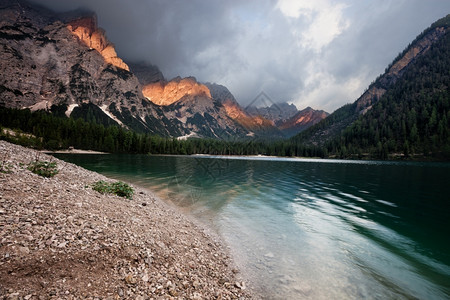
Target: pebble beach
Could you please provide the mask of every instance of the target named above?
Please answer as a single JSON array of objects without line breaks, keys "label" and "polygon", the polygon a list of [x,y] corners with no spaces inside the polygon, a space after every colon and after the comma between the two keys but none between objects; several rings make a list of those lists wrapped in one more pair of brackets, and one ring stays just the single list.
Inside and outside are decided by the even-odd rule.
[{"label": "pebble beach", "polygon": [[[0,298],[5,299],[252,299],[257,298],[241,277],[226,247],[219,238],[194,220],[158,198],[151,191],[134,186],[134,194],[131,200],[110,194],[102,194],[92,189],[92,184],[97,181],[114,182],[106,177],[37,151],[0,141]],[[57,162],[58,175],[48,178],[37,175],[26,169],[35,160]]]}]

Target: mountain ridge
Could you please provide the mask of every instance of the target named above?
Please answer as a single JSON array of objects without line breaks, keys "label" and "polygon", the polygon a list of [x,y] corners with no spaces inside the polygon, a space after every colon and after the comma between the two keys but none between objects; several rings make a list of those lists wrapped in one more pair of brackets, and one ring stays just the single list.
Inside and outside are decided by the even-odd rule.
[{"label": "mountain ridge", "polygon": [[358,99],[352,103],[344,105],[331,114],[324,120],[320,122],[294,137],[294,140],[300,143],[321,146],[323,145],[342,133],[344,129],[357,120],[358,117],[367,113],[378,101],[403,75],[411,64],[412,64],[420,57],[427,53],[432,45],[449,32],[448,26],[437,26],[439,20],[424,31],[411,43],[405,49],[386,69],[384,73],[378,77]]},{"label": "mountain ridge", "polygon": [[[174,137],[188,135],[197,129],[209,137],[226,138],[235,134],[239,137],[245,137],[248,133],[244,128],[227,117],[223,108],[212,102],[210,108],[216,112],[214,116],[217,120],[211,120],[210,109],[206,119],[203,111],[188,117],[193,123],[185,123],[173,113],[145,98],[143,92],[143,85],[123,60],[118,57],[113,44],[107,39],[105,31],[98,27],[96,15],[90,12],[76,12],[56,14],[47,9],[21,1],[1,0],[0,40],[4,46],[0,51],[2,72],[0,76],[0,105],[17,108],[28,108],[32,110],[63,111],[63,115],[72,115],[83,116],[84,112],[95,111],[96,115],[103,114],[119,125],[141,132],[147,132]],[[165,79],[158,70],[152,69],[153,75],[143,80],[145,71],[138,70],[141,81],[160,82]],[[209,91],[205,86],[203,92],[210,98]],[[189,79],[184,80],[180,79],[181,83],[197,81]],[[183,93],[172,104],[185,96]],[[200,89],[203,85],[195,83]]]},{"label": "mountain ridge", "polygon": [[[24,0],[1,0],[0,40],[4,46],[0,51],[2,72],[0,76],[0,106],[57,112],[61,116],[75,116],[87,119],[88,115],[106,125],[114,123],[139,132],[147,132],[169,137],[194,136],[231,139],[238,138],[281,138],[285,136],[278,123],[264,116],[249,114],[237,101],[226,87],[216,84],[200,83],[194,77],[166,79],[157,66],[126,62],[118,56],[113,43],[108,39],[105,31],[99,27],[96,13],[80,10],[62,13],[55,13],[41,6],[30,3]],[[291,129],[298,132],[304,127]]]},{"label": "mountain ridge", "polygon": [[312,145],[322,147],[327,155],[344,158],[378,158],[385,159],[393,157],[402,158],[408,158],[412,155],[424,158],[433,157],[450,158],[450,94],[448,88],[450,80],[448,70],[450,66],[450,14],[436,22],[426,29],[411,43],[404,50],[386,69],[385,73],[379,76],[357,100],[338,109],[325,119],[309,129],[293,137],[291,141],[299,145]]},{"label": "mountain ridge", "polygon": [[[133,74],[106,61],[99,51],[90,47],[71,31],[59,16],[44,8],[35,6],[23,1],[7,1],[3,0],[0,9],[0,39],[3,46],[0,51],[2,74],[0,74],[0,105],[18,108],[43,109],[49,111],[63,107],[67,113],[73,113],[85,104],[91,103],[118,123],[139,131],[146,131],[164,135],[180,133],[164,124],[164,117],[160,109],[143,98],[137,78]],[[104,36],[98,36],[107,48],[113,47]],[[100,35],[103,31],[95,31]],[[91,24],[97,24],[93,19]]]}]

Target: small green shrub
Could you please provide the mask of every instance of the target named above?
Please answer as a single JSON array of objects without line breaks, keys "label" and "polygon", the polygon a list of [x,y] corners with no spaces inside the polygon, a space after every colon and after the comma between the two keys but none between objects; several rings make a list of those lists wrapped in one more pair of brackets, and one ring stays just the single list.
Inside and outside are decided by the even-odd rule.
[{"label": "small green shrub", "polygon": [[122,182],[119,181],[119,182],[112,183],[111,186],[114,194],[119,195],[117,196],[125,197],[129,199],[132,199],[132,196],[134,192],[133,188],[126,183]]},{"label": "small green shrub", "polygon": [[92,184],[92,189],[102,194],[108,193],[110,192],[109,185],[108,183],[102,180],[101,180]]},{"label": "small green shrub", "polygon": [[0,162],[0,173],[2,173],[7,174],[12,172],[11,170],[12,166],[11,165],[4,162]]},{"label": "small green shrub", "polygon": [[112,183],[109,183],[102,180],[101,180],[92,184],[92,189],[99,192],[103,194],[107,193],[112,194],[114,194],[118,196],[127,198],[131,200],[134,193],[134,189],[129,185],[126,183],[120,181]]},{"label": "small green shrub", "polygon": [[41,176],[50,178],[51,177],[55,176],[60,171],[58,171],[56,162],[41,161],[37,160],[29,164],[28,169],[29,170],[34,173]]}]

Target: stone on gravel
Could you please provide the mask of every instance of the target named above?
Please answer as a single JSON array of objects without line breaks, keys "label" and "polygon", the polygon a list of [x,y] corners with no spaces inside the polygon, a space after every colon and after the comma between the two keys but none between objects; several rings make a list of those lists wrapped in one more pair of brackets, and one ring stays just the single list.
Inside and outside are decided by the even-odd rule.
[{"label": "stone on gravel", "polygon": [[[113,182],[109,178],[36,151],[0,141],[0,156],[11,168],[11,173],[0,173],[0,299],[164,299],[172,298],[183,299],[240,299],[259,298],[252,294],[239,277],[226,249],[218,238],[190,218],[156,197],[150,191],[136,187],[133,200],[96,192],[89,187],[98,180]],[[45,178],[28,171],[26,166],[37,159],[56,162],[60,173],[51,178]]]}]

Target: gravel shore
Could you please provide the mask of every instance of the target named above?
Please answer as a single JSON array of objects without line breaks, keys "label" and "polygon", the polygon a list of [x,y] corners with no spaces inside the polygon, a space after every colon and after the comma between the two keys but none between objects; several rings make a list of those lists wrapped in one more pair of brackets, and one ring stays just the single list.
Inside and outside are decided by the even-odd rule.
[{"label": "gravel shore", "polygon": [[[36,151],[0,141],[0,298],[5,299],[216,299],[254,298],[254,294],[246,288],[226,249],[219,239],[178,211],[153,195],[150,191],[135,187],[135,193],[132,200],[96,192],[90,186],[94,181],[103,180],[109,182],[114,181],[101,175]],[[57,162],[59,173],[52,178],[45,178],[32,173],[26,167],[36,159]]]}]

